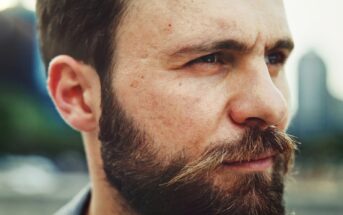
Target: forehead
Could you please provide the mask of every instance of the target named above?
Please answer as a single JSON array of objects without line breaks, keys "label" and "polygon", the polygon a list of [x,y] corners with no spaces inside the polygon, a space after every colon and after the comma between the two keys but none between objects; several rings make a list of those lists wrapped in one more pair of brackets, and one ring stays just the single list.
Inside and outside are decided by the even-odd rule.
[{"label": "forehead", "polygon": [[[134,52],[145,52],[149,49],[171,51],[179,48],[189,43],[195,43],[208,42],[211,40],[219,40],[230,39],[244,42],[248,46],[252,46],[259,42],[266,46],[280,39],[291,38],[287,23],[282,0],[179,0],[133,0],[129,7],[128,14],[124,19],[120,29],[119,37],[117,42],[131,43]],[[125,49],[130,49],[127,43]]]}]

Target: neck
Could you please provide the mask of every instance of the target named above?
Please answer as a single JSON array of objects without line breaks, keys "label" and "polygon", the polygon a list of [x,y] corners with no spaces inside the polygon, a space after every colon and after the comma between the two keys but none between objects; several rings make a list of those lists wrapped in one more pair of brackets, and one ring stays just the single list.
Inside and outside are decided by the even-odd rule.
[{"label": "neck", "polygon": [[130,207],[121,196],[117,191],[110,187],[108,188],[99,188],[98,189],[96,185],[92,188],[92,196],[91,198],[89,207],[87,211],[87,215],[137,215]]},{"label": "neck", "polygon": [[89,169],[91,185],[91,197],[90,201],[86,215],[138,215],[131,208],[119,192],[119,191],[112,187],[107,181],[105,173],[103,169],[103,165],[101,157],[100,147],[101,143],[96,137],[96,135],[88,134],[83,134],[83,139],[86,151],[88,167]]}]

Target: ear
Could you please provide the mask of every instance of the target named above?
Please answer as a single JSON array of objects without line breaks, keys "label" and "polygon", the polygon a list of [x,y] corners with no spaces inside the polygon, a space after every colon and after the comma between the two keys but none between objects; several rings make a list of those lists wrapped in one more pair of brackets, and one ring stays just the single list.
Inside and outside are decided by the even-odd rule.
[{"label": "ear", "polygon": [[91,132],[98,128],[98,118],[100,111],[100,85],[99,78],[96,72],[93,68],[78,61],[68,56],[62,55],[54,58],[49,65],[48,80],[48,90],[53,101],[58,111],[64,120],[73,128],[81,132]]}]

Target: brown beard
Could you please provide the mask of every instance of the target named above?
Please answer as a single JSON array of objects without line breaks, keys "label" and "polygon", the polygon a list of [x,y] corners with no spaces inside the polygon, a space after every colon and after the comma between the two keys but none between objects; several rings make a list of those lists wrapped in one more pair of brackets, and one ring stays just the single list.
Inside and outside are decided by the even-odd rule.
[{"label": "brown beard", "polygon": [[[296,145],[286,134],[272,127],[264,130],[256,128],[248,129],[243,138],[238,142],[232,142],[212,143],[199,158],[190,163],[182,151],[164,165],[159,158],[161,153],[167,153],[153,150],[154,141],[144,132],[140,130],[126,114],[109,88],[103,89],[102,106],[102,116],[100,122],[100,133],[99,138],[102,143],[101,149],[105,172],[109,182],[122,196],[137,213],[143,215],[210,215],[214,214],[221,215],[281,215],[285,213],[283,202],[283,187],[284,176],[291,166]],[[212,175],[223,166],[223,160],[244,161],[253,159],[267,151],[277,152],[271,174],[261,173],[255,173],[235,175],[230,186],[225,189],[219,186],[215,186]]]}]

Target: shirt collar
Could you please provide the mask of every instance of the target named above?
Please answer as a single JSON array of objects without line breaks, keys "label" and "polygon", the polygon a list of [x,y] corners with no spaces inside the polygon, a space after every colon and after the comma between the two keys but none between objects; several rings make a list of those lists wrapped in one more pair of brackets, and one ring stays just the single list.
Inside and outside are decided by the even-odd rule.
[{"label": "shirt collar", "polygon": [[88,185],[80,191],[71,201],[64,206],[57,212],[53,215],[83,215],[85,214],[88,207],[91,195],[91,190],[90,185]]}]

